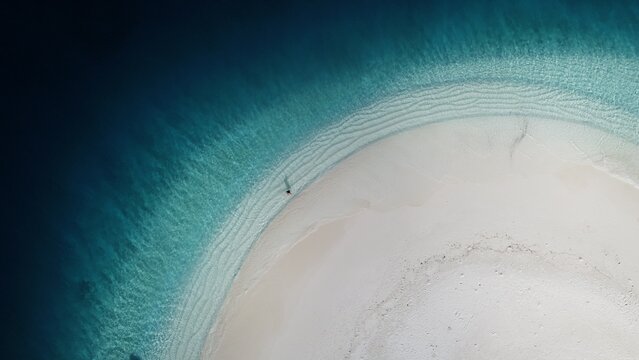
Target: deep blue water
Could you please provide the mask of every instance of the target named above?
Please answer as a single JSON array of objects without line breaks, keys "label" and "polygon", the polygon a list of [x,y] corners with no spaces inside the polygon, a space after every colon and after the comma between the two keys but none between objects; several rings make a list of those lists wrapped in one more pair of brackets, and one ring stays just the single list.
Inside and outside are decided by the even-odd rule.
[{"label": "deep blue water", "polygon": [[[133,354],[145,359],[156,357],[186,284],[220,227],[247,193],[279,163],[328,126],[369,105],[400,93],[446,84],[497,83],[557,89],[639,117],[639,52],[639,5],[634,2],[523,1],[383,2],[379,1],[325,2],[314,4],[232,2],[179,4],[106,2],[18,9],[16,19],[8,84],[14,85],[5,119],[8,217],[6,279],[10,292],[7,319],[13,325],[7,346],[22,358],[63,359],[127,359]],[[628,124],[619,135],[639,142],[637,124]],[[221,271],[220,281],[225,288],[232,277]],[[240,260],[244,251],[226,255]],[[231,260],[225,269],[233,273],[236,269]]]}]

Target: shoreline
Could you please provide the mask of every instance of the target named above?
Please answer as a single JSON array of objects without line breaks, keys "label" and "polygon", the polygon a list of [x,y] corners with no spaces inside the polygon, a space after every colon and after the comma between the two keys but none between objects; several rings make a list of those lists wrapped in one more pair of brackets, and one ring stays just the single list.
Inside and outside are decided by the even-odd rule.
[{"label": "shoreline", "polygon": [[[628,240],[639,231],[639,220],[628,214],[639,213],[639,191],[635,185],[619,181],[638,174],[639,148],[605,133],[581,125],[534,119],[515,121],[499,120],[461,120],[432,124],[386,138],[348,157],[293,199],[268,227],[250,251],[229,292],[217,322],[206,342],[202,358],[273,358],[286,359],[308,353],[310,358],[372,358],[384,348],[388,356],[433,355],[415,342],[408,345],[389,344],[390,325],[425,330],[406,320],[406,310],[385,304],[384,317],[372,309],[394,296],[428,303],[422,283],[414,279],[429,279],[447,289],[452,280],[439,267],[454,266],[457,273],[464,267],[439,260],[438,268],[419,269],[425,263],[440,257],[469,261],[481,273],[497,263],[529,274],[521,278],[514,277],[509,285],[484,296],[487,304],[509,287],[521,285],[523,279],[538,285],[537,293],[558,315],[546,327],[560,332],[562,318],[579,317],[564,305],[589,294],[599,299],[613,320],[612,330],[627,318],[631,320],[630,336],[638,336],[639,304],[627,279],[639,279],[639,265],[633,265],[632,253],[639,253],[639,245]],[[534,277],[541,272],[559,290],[566,284],[578,284],[569,295],[555,299],[544,291],[544,282]],[[431,343],[440,343],[439,353],[449,357],[455,345],[445,345],[447,334],[432,330]],[[493,254],[520,248],[522,258],[511,265]],[[614,354],[618,358],[639,355],[637,346],[625,344]],[[567,265],[568,278],[557,278],[547,267]],[[628,316],[619,316],[618,299],[626,299],[630,304]],[[425,314],[422,305],[414,307],[418,318],[431,320],[436,314]],[[487,344],[476,353],[503,357]],[[583,290],[593,281],[608,290],[600,295],[595,288]],[[606,346],[592,338],[585,350]],[[469,249],[484,249],[465,257],[459,254]],[[445,301],[435,304],[444,312],[448,309]],[[596,235],[606,230],[613,240]],[[586,331],[578,334],[585,339],[592,335]],[[592,274],[605,273],[603,281]],[[467,332],[455,336],[468,339]],[[460,319],[443,319],[453,323]]]},{"label": "shoreline", "polygon": [[519,122],[523,119],[543,119],[568,122],[577,128],[597,128],[606,130],[602,137],[607,138],[614,134],[621,134],[624,139],[635,139],[633,129],[628,125],[636,122],[635,117],[619,109],[557,89],[496,83],[464,83],[432,87],[390,98],[363,109],[314,135],[305,145],[285,160],[280,161],[259,184],[251,188],[244,198],[228,216],[198,260],[170,316],[170,323],[154,342],[158,344],[155,357],[169,359],[193,358],[200,356],[205,338],[218,318],[222,306],[228,297],[230,287],[246,257],[256,241],[290,202],[291,198],[282,195],[284,174],[290,178],[296,194],[318,182],[321,177],[360,150],[398,134],[427,125],[462,119],[475,123],[498,118],[512,122]]}]

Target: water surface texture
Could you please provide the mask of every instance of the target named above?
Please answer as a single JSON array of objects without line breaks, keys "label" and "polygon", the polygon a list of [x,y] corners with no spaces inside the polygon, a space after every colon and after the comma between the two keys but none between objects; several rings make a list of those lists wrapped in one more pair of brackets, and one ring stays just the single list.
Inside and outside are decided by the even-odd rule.
[{"label": "water surface texture", "polygon": [[[95,45],[88,60],[70,50],[65,55],[75,82],[58,90],[69,95],[53,95],[50,106],[69,116],[61,130],[70,141],[53,164],[34,172],[51,177],[51,195],[36,204],[41,254],[35,254],[28,316],[23,319],[31,346],[25,350],[30,357],[49,359],[196,359],[228,288],[251,244],[286,202],[284,174],[295,192],[300,190],[340,160],[369,143],[408,128],[462,116],[466,118],[528,116],[589,124],[633,142],[639,142],[639,3],[632,1],[517,1],[373,2],[325,2],[318,5],[268,4],[213,5],[121,4],[89,11],[92,33],[82,48],[87,49],[102,33],[93,21],[105,21],[104,27],[122,29],[122,33],[104,32],[106,40],[118,35],[115,49],[105,40]],[[94,14],[116,12],[119,23]],[[64,72],[48,78],[68,85]],[[83,21],[71,32],[80,43]]]}]

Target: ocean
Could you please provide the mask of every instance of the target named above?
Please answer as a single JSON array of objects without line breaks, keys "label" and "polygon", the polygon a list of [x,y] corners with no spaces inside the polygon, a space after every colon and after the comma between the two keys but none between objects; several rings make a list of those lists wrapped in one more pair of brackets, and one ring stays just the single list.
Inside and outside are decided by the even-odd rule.
[{"label": "ocean", "polygon": [[[230,285],[253,241],[286,203],[284,177],[288,177],[294,192],[301,190],[337,162],[371,142],[415,126],[461,117],[527,116],[577,122],[596,127],[633,142],[639,142],[639,4],[631,1],[501,1],[395,2],[373,1],[290,3],[229,2],[176,4],[149,2],[105,2],[82,6],[68,3],[41,22],[36,15],[19,42],[35,41],[34,49],[25,45],[20,62],[30,74],[20,90],[22,101],[14,103],[12,116],[32,119],[10,127],[18,135],[9,143],[14,179],[9,199],[16,204],[8,254],[16,253],[14,271],[5,273],[15,288],[15,346],[22,359],[195,359]],[[381,116],[400,111],[402,116]]]}]

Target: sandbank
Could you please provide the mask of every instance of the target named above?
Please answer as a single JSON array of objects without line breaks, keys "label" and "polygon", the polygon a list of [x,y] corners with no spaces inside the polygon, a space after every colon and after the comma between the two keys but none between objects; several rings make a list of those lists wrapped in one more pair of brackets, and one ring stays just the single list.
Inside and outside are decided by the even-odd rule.
[{"label": "sandbank", "polygon": [[309,187],[295,195],[254,244],[235,279],[202,353],[202,359],[421,359],[425,358],[470,359],[639,359],[639,301],[634,284],[639,278],[639,147],[598,130],[570,123],[523,117],[448,121],[424,126],[383,139],[341,161]]}]

